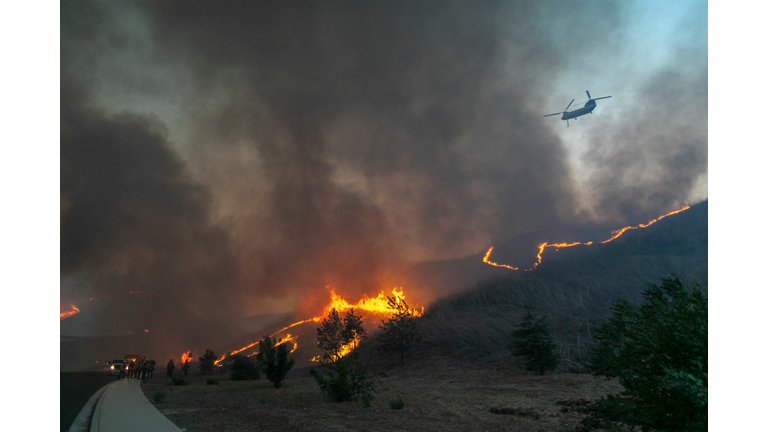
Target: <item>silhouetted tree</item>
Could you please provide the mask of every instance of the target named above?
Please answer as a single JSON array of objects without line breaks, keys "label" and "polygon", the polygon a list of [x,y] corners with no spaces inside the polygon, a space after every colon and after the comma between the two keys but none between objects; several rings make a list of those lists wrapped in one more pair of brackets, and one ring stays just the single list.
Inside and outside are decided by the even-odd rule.
[{"label": "silhouetted tree", "polygon": [[211,349],[206,349],[205,354],[199,358],[200,366],[200,370],[201,374],[210,374],[213,372],[214,364],[216,358],[214,353]]},{"label": "silhouetted tree", "polygon": [[517,330],[512,332],[512,343],[510,347],[514,356],[521,357],[525,360],[525,368],[530,371],[534,371],[540,374],[544,374],[548,371],[553,370],[559,364],[560,358],[557,352],[557,346],[552,337],[546,322],[546,317],[538,318],[531,313],[530,310],[526,309],[526,315],[518,326]]},{"label": "silhouetted tree", "polygon": [[355,349],[361,340],[367,337],[367,333],[362,322],[362,316],[354,314],[354,309],[350,309],[342,321],[336,309],[332,309],[328,316],[322,321],[321,325],[317,330],[317,334],[318,346],[323,354],[321,360],[322,363],[330,363],[334,362],[340,358],[343,349],[350,350]]},{"label": "silhouetted tree", "polygon": [[322,350],[321,362],[327,371],[326,377],[314,368],[310,368],[310,373],[316,380],[323,394],[338,402],[355,399],[360,396],[366,406],[370,405],[375,389],[372,377],[368,373],[360,358],[357,348],[361,340],[367,337],[367,332],[362,322],[362,316],[354,314],[354,308],[348,312],[342,321],[334,308],[328,315],[317,330],[318,347]]},{"label": "silhouetted tree", "polygon": [[599,345],[592,355],[590,369],[595,375],[611,379],[617,378],[624,389],[620,394],[601,398],[596,404],[595,412],[599,417],[641,427],[642,431],[653,430],[699,431],[707,429],[708,385],[708,332],[708,304],[706,296],[699,285],[687,287],[677,277],[663,278],[660,286],[652,284],[643,293],[645,302],[637,309],[621,299],[613,308],[613,316],[597,332]]},{"label": "silhouetted tree", "polygon": [[382,325],[379,326],[382,330],[378,337],[381,351],[387,353],[394,353],[399,354],[401,366],[404,365],[404,358],[409,355],[415,345],[420,341],[422,336],[417,323],[415,310],[411,309],[403,299],[399,300],[393,297],[388,297],[388,306],[396,311],[388,321],[382,321]]},{"label": "silhouetted tree", "polygon": [[319,328],[317,328],[317,339],[318,347],[322,352],[321,363],[327,363],[334,362],[339,358],[339,354],[344,344],[344,325],[337,311],[333,308],[325,319],[324,318]]},{"label": "silhouetted tree", "polygon": [[260,350],[256,357],[257,364],[261,370],[273,384],[275,388],[280,388],[287,373],[292,367],[294,363],[294,359],[289,359],[289,351],[285,344],[275,346],[272,340],[269,336],[265,336],[259,343]]},{"label": "silhouetted tree", "polygon": [[344,327],[342,333],[342,338],[345,346],[351,344],[350,349],[355,350],[361,341],[367,337],[367,332],[362,322],[362,315],[355,315],[354,309],[351,309],[345,316],[344,321]]},{"label": "silhouetted tree", "polygon": [[237,355],[233,357],[230,376],[230,380],[243,380],[260,379],[260,372],[257,366],[249,357],[242,355]]}]

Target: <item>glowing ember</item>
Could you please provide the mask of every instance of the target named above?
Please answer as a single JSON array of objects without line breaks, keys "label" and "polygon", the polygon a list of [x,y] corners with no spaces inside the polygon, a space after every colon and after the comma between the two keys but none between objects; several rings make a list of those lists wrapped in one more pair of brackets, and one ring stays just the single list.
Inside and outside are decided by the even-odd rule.
[{"label": "glowing ember", "polygon": [[[645,228],[655,223],[664,218],[684,211],[690,208],[690,206],[684,206],[683,208],[670,212],[648,222],[637,226],[628,226],[611,232],[612,236],[607,239],[597,242],[602,244],[611,242],[628,231],[640,228]],[[564,248],[582,245],[586,246],[596,244],[592,241],[587,242],[560,243],[550,244],[546,242],[539,245],[537,256],[537,262],[530,268],[524,270],[526,271],[533,271],[542,261],[542,256],[546,248]],[[513,270],[519,270],[519,268],[503,264],[499,264],[489,260],[489,258],[493,250],[492,246],[483,257],[483,262],[493,266],[507,268]]]},{"label": "glowing ember", "polygon": [[182,354],[181,361],[182,364],[186,362],[188,360],[191,362],[193,359],[192,355],[192,351],[191,350],[184,353]]},{"label": "glowing ember", "polygon": [[144,329],[145,334],[146,333],[149,333],[149,330],[148,329]]},{"label": "glowing ember", "polygon": [[71,305],[72,309],[71,311],[67,311],[62,313],[60,313],[60,320],[62,320],[76,314],[80,312],[80,311],[75,305]]}]

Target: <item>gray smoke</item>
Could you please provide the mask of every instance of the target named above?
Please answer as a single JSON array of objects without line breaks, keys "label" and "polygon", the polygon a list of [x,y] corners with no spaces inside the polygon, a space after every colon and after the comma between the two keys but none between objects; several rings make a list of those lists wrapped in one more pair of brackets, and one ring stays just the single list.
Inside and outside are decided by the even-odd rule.
[{"label": "gray smoke", "polygon": [[[592,2],[562,9],[562,3],[526,2],[144,2],[115,5],[73,2],[62,4],[62,275],[94,278],[89,289],[101,292],[114,285],[139,283],[185,301],[184,309],[198,314],[210,307],[239,315],[257,309],[260,301],[301,296],[300,314],[314,313],[327,300],[326,284],[351,299],[404,283],[400,270],[415,260],[454,258],[476,252],[522,232],[551,229],[584,222],[567,151],[543,113],[543,102],[562,71],[596,67],[589,59],[604,50],[616,50],[631,19],[621,2]],[[635,221],[685,200],[706,167],[706,67],[682,75],[673,65],[651,77],[632,121],[591,143],[587,154],[593,200],[616,220]],[[704,126],[689,126],[695,116]]]}]

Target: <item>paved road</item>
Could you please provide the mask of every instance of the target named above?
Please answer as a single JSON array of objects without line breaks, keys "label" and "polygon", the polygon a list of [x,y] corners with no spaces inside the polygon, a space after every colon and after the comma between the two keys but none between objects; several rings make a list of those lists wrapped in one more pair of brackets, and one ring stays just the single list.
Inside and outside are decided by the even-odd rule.
[{"label": "paved road", "polygon": [[133,379],[124,379],[112,383],[108,385],[96,404],[91,424],[91,432],[130,432],[141,431],[164,432],[180,432],[182,431],[154,407],[142,392],[139,380]]},{"label": "paved road", "polygon": [[98,389],[111,382],[116,380],[116,376],[110,376],[103,372],[68,372],[64,373],[60,373],[60,431],[67,431],[78,414],[88,400]]}]

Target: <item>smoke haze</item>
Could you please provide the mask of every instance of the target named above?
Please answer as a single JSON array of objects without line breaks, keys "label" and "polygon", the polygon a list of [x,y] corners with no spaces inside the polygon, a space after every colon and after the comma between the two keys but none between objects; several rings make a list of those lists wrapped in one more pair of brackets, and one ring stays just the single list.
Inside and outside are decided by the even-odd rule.
[{"label": "smoke haze", "polygon": [[[592,1],[566,8],[550,2],[289,2],[147,2],[129,3],[63,2],[61,8],[61,306],[90,297],[142,291],[158,294],[154,315],[216,319],[296,308],[298,314],[314,314],[328,301],[326,286],[351,299],[408,283],[401,271],[417,261],[457,258],[482,251],[493,243],[522,233],[598,222],[622,224],[654,217],[687,202],[706,199],[707,151],[707,4],[693,2],[678,15],[678,20],[667,24],[645,8],[642,18],[670,36],[656,41],[655,49],[673,54],[636,58],[633,49],[647,29],[634,27],[638,4]],[[599,102],[595,114],[566,127],[556,118],[541,116],[562,108],[586,89],[595,97],[612,94],[615,98]],[[185,338],[215,338],[195,333]]]}]

